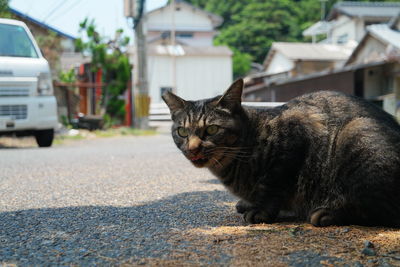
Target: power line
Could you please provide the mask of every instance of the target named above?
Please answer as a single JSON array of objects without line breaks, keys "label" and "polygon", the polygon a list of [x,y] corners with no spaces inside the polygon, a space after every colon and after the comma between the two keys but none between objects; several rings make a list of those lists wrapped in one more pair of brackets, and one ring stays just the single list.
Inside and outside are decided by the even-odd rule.
[{"label": "power line", "polygon": [[[40,17],[44,18],[45,17],[47,16],[44,14],[48,14],[50,13],[50,9],[51,11],[58,3],[57,1],[53,1],[48,7],[45,11],[41,12]],[[29,0],[32,3],[35,1]]]},{"label": "power line", "polygon": [[66,11],[62,13],[62,14],[57,17],[57,19],[58,19],[64,16],[74,8],[78,5],[77,4],[81,3],[83,1],[79,0],[78,0],[74,2],[73,1],[72,5],[70,5],[67,9],[66,7]]},{"label": "power line", "polygon": [[63,1],[58,5],[47,15],[43,21],[44,23],[51,15],[55,14],[53,13],[55,12],[66,3],[67,3],[68,0],[65,0]]},{"label": "power line", "polygon": [[28,0],[29,4],[29,5],[26,12],[24,13],[27,15],[30,13],[28,12],[32,10],[32,8],[34,1],[30,1]]}]

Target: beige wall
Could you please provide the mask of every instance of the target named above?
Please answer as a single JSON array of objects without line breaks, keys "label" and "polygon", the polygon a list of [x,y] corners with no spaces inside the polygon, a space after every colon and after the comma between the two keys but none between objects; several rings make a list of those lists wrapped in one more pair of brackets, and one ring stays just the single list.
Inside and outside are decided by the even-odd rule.
[{"label": "beige wall", "polygon": [[[184,32],[192,33],[194,37],[190,38],[183,38],[177,37],[176,40],[182,42],[187,45],[194,46],[213,46],[213,38],[215,34],[215,31],[201,32],[186,31]],[[164,31],[148,31],[147,36],[147,40],[152,40],[161,36]],[[166,43],[170,43],[170,39],[166,40]]]},{"label": "beige wall", "polygon": [[385,55],[386,49],[386,45],[381,42],[378,40],[368,35],[367,39],[365,39],[363,44],[360,44],[361,46],[358,50],[353,58],[349,60],[349,64],[353,65],[358,64],[362,64],[370,62],[377,61],[381,60]]},{"label": "beige wall", "polygon": [[267,67],[265,71],[266,71],[267,74],[274,74],[288,71],[293,69],[294,68],[294,64],[292,60],[289,59],[277,51],[276,51]]},{"label": "beige wall", "polygon": [[292,72],[293,76],[300,75],[309,74],[320,71],[328,69],[333,69],[335,65],[335,61],[298,61],[295,63],[295,67]]},{"label": "beige wall", "polygon": [[348,38],[348,40],[357,40],[357,36],[356,32],[357,28],[357,24],[356,21],[347,16],[341,15],[334,21],[334,24],[330,34],[333,43],[338,43],[339,38],[344,35],[347,34]]},{"label": "beige wall", "polygon": [[[181,56],[176,58],[176,72],[177,94],[183,98],[193,100],[211,97],[222,93],[232,83],[232,61],[230,56]],[[160,87],[173,87],[173,61],[172,57],[168,56],[150,55],[148,62],[149,85],[151,98],[153,103],[161,102]]]}]

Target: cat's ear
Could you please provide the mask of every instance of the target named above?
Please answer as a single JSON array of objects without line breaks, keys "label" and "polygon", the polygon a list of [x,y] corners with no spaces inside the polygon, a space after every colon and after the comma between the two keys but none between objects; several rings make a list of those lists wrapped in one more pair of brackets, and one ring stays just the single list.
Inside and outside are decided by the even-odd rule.
[{"label": "cat's ear", "polygon": [[243,79],[240,78],[233,83],[219,99],[217,100],[216,105],[223,105],[229,107],[233,107],[240,106],[241,102],[243,87],[244,84]]},{"label": "cat's ear", "polygon": [[184,108],[186,104],[186,101],[183,99],[177,96],[171,92],[169,91],[168,91],[162,95],[162,98],[170,109],[171,113],[173,113]]}]

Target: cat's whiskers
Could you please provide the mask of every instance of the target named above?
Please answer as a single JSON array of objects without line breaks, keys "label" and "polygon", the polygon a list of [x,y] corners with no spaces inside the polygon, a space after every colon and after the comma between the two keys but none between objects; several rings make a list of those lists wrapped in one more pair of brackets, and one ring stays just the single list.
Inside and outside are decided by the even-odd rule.
[{"label": "cat's whiskers", "polygon": [[220,150],[216,150],[208,152],[206,153],[221,153],[240,156],[246,157],[251,155],[251,153],[242,151],[231,151],[223,149],[218,149]]},{"label": "cat's whiskers", "polygon": [[244,155],[248,155],[252,154],[251,152],[247,152],[242,150],[238,150],[222,148],[214,148],[216,149],[211,149],[206,152],[226,152],[239,154]]},{"label": "cat's whiskers", "polygon": [[248,162],[250,158],[251,157],[246,157],[232,154],[224,153],[219,154],[223,157],[225,157],[231,159],[237,160],[241,162]]},{"label": "cat's whiskers", "polygon": [[212,157],[211,159],[213,160],[217,163],[223,168],[224,167],[216,158]]}]

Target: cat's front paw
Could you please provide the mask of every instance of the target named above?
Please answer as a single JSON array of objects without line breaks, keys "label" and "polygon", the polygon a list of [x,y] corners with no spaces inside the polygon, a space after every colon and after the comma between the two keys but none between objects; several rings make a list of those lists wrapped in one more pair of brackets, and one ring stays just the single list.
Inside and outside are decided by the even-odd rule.
[{"label": "cat's front paw", "polygon": [[243,200],[239,200],[236,205],[236,209],[238,213],[243,214],[248,211],[254,209],[254,206],[253,206],[249,203],[248,202]]},{"label": "cat's front paw", "polygon": [[253,209],[245,211],[243,217],[246,223],[252,224],[267,223],[273,223],[274,221],[274,219],[265,211],[257,209]]},{"label": "cat's front paw", "polygon": [[317,208],[311,212],[310,219],[310,223],[315,226],[319,227],[323,227],[333,225],[340,225],[340,222],[335,214],[331,210],[324,208]]}]

